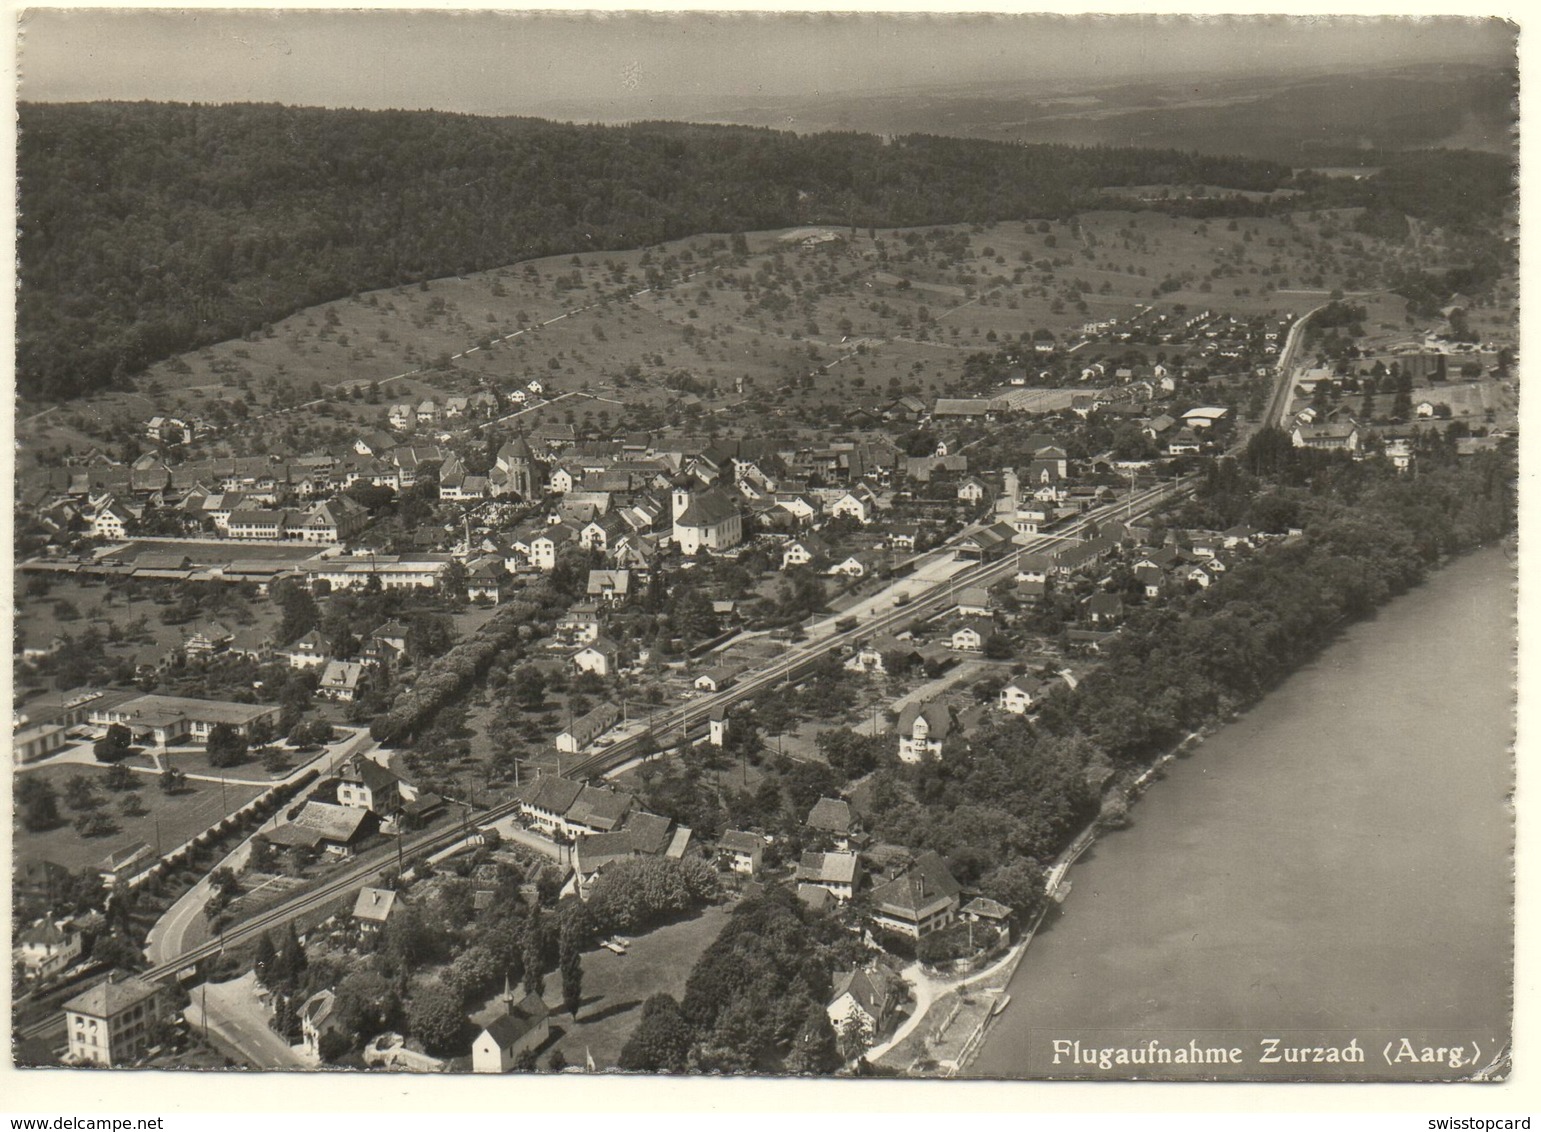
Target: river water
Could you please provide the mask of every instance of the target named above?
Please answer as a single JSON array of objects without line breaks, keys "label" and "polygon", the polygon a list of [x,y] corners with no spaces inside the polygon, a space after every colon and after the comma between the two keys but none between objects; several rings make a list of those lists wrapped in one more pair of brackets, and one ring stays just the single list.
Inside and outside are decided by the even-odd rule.
[{"label": "river water", "polygon": [[[1512,977],[1512,904],[1513,562],[1497,548],[1463,557],[1342,636],[1253,709],[1174,762],[1132,810],[1131,827],[1105,836],[1069,872],[1074,889],[1035,940],[1008,989],[1010,1000],[967,1073],[974,1076],[1100,1079],[1456,1079],[1487,1063],[1508,1042]],[[1162,1061],[1141,1065],[1133,1059],[1154,1042]],[[1290,1048],[1310,1049],[1306,1064],[1286,1060]]]}]

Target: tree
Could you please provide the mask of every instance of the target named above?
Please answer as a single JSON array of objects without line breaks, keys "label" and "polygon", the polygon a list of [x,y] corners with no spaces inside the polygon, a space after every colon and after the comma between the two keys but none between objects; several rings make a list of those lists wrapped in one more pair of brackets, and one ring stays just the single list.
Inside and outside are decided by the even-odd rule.
[{"label": "tree", "polygon": [[49,829],[59,824],[60,816],[57,795],[52,785],[46,778],[36,774],[17,774],[15,781],[14,797],[19,808],[22,824],[28,831],[37,832]]},{"label": "tree", "polygon": [[618,1062],[619,1069],[635,1071],[681,1073],[687,1069],[689,1052],[693,1041],[692,1031],[677,1001],[669,994],[655,994],[645,1001],[638,1025],[623,1047]]},{"label": "tree", "polygon": [[534,711],[539,709],[543,703],[546,687],[545,675],[534,665],[526,664],[515,669],[510,678],[507,686],[509,694],[520,707],[527,711]]},{"label": "tree", "polygon": [[561,977],[563,1005],[574,1021],[581,1003],[583,972],[575,921],[570,916],[561,928],[559,968]]},{"label": "tree", "polygon": [[74,810],[90,810],[101,804],[93,780],[90,776],[81,773],[71,775],[66,781],[64,789],[64,798],[67,805]]},{"label": "tree", "polygon": [[353,1049],[353,1042],[348,1035],[337,1029],[332,1029],[322,1033],[318,1043],[318,1052],[322,1061],[331,1064],[346,1056]]},{"label": "tree", "polygon": [[184,772],[173,767],[167,767],[159,777],[158,781],[162,791],[167,794],[175,794],[181,792],[185,787],[187,777]]},{"label": "tree", "polygon": [[274,967],[277,957],[277,952],[269,933],[265,932],[260,936],[256,946],[254,956],[253,969],[258,982],[264,986],[268,985],[267,980]]},{"label": "tree", "polygon": [[271,590],[273,599],[281,608],[281,619],[274,636],[279,644],[288,644],[309,632],[319,623],[320,616],[314,599],[305,587],[296,582],[286,579],[274,585]]},{"label": "tree", "polygon": [[308,966],[308,958],[292,921],[288,924],[286,936],[279,949],[274,971],[273,986],[282,987],[290,995],[298,987]]},{"label": "tree", "polygon": [[248,752],[248,740],[235,726],[220,722],[210,729],[206,744],[206,750],[211,767],[222,768],[238,765],[246,760]]},{"label": "tree", "polygon": [[80,834],[85,837],[100,837],[109,835],[117,831],[118,827],[111,817],[102,811],[97,809],[85,810],[78,815],[75,821],[75,827]]},{"label": "tree", "polygon": [[129,728],[121,724],[111,724],[106,734],[93,745],[93,752],[97,762],[112,763],[122,758],[128,751],[132,743],[132,734]]},{"label": "tree", "polygon": [[106,788],[115,792],[120,792],[134,788],[135,784],[135,777],[132,771],[126,766],[122,764],[112,765],[103,777],[103,781]]},{"label": "tree", "polygon": [[837,1040],[837,1046],[842,1060],[851,1061],[864,1055],[871,1044],[874,1036],[867,1018],[861,1011],[851,1011],[840,1027]]},{"label": "tree", "polygon": [[824,1005],[814,1002],[809,1005],[805,1023],[795,1040],[785,1063],[788,1073],[808,1075],[826,1075],[834,1072],[842,1065],[837,1036]]},{"label": "tree", "polygon": [[544,926],[538,906],[526,922],[522,952],[524,969],[523,986],[527,994],[542,995],[544,991]]},{"label": "tree", "polygon": [[333,1006],[341,1025],[359,1041],[363,1042],[398,1024],[401,1005],[396,986],[370,965],[352,970],[337,984]]},{"label": "tree", "polygon": [[418,981],[407,1004],[406,1014],[408,1030],[420,1040],[429,1052],[437,1054],[453,1051],[459,1044],[468,1021],[455,994],[437,979]]}]

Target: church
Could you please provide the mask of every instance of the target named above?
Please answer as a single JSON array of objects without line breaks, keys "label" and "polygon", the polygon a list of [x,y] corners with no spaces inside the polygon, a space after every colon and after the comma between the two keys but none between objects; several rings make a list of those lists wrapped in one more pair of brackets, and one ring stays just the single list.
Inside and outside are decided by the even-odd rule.
[{"label": "church", "polygon": [[672,494],[672,537],[683,554],[692,556],[702,552],[720,552],[739,544],[743,538],[743,519],[737,503],[725,492],[716,488],[700,492],[677,487]]}]

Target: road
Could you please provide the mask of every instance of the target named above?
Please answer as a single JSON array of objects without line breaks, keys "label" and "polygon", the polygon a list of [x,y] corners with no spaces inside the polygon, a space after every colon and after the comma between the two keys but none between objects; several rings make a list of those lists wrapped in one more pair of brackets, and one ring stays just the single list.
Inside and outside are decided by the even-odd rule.
[{"label": "road", "polygon": [[1262,419],[1264,423],[1287,428],[1286,419],[1292,400],[1294,357],[1302,342],[1306,324],[1313,315],[1324,309],[1327,304],[1323,304],[1305,313],[1291,326],[1280,354],[1276,369],[1276,385]]},{"label": "road", "polygon": [[254,973],[249,972],[240,978],[224,983],[209,983],[191,988],[191,1002],[183,1013],[190,1027],[204,1033],[212,1032],[237,1051],[255,1069],[308,1069],[316,1067],[297,1052],[268,1025],[268,1010],[260,1003]]}]

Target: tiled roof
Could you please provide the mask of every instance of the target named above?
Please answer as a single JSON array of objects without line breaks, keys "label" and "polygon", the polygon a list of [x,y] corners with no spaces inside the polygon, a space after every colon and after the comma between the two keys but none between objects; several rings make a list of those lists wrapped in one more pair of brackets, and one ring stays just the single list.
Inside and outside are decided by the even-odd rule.
[{"label": "tiled roof", "polygon": [[855,853],[809,853],[802,854],[796,873],[796,880],[827,884],[854,884],[859,859]]},{"label": "tiled roof", "polygon": [[811,828],[842,834],[849,833],[851,826],[851,813],[849,804],[842,799],[820,798],[813,807],[809,814],[805,824]]},{"label": "tiled roof", "polygon": [[68,1012],[75,1012],[101,1018],[111,1018],[157,995],[161,989],[159,985],[132,976],[118,977],[116,972],[105,981],[97,984],[66,1002],[63,1009]]},{"label": "tiled roof", "polygon": [[718,843],[720,849],[734,852],[750,854],[763,850],[763,841],[759,836],[750,832],[735,830],[729,830],[724,832]]},{"label": "tiled roof", "polygon": [[525,787],[521,797],[523,803],[532,808],[560,815],[565,815],[584,788],[583,784],[552,775],[541,775]]},{"label": "tiled roof", "polygon": [[398,894],[393,890],[383,889],[366,886],[359,891],[352,913],[353,918],[380,923],[386,922],[394,908]]}]

